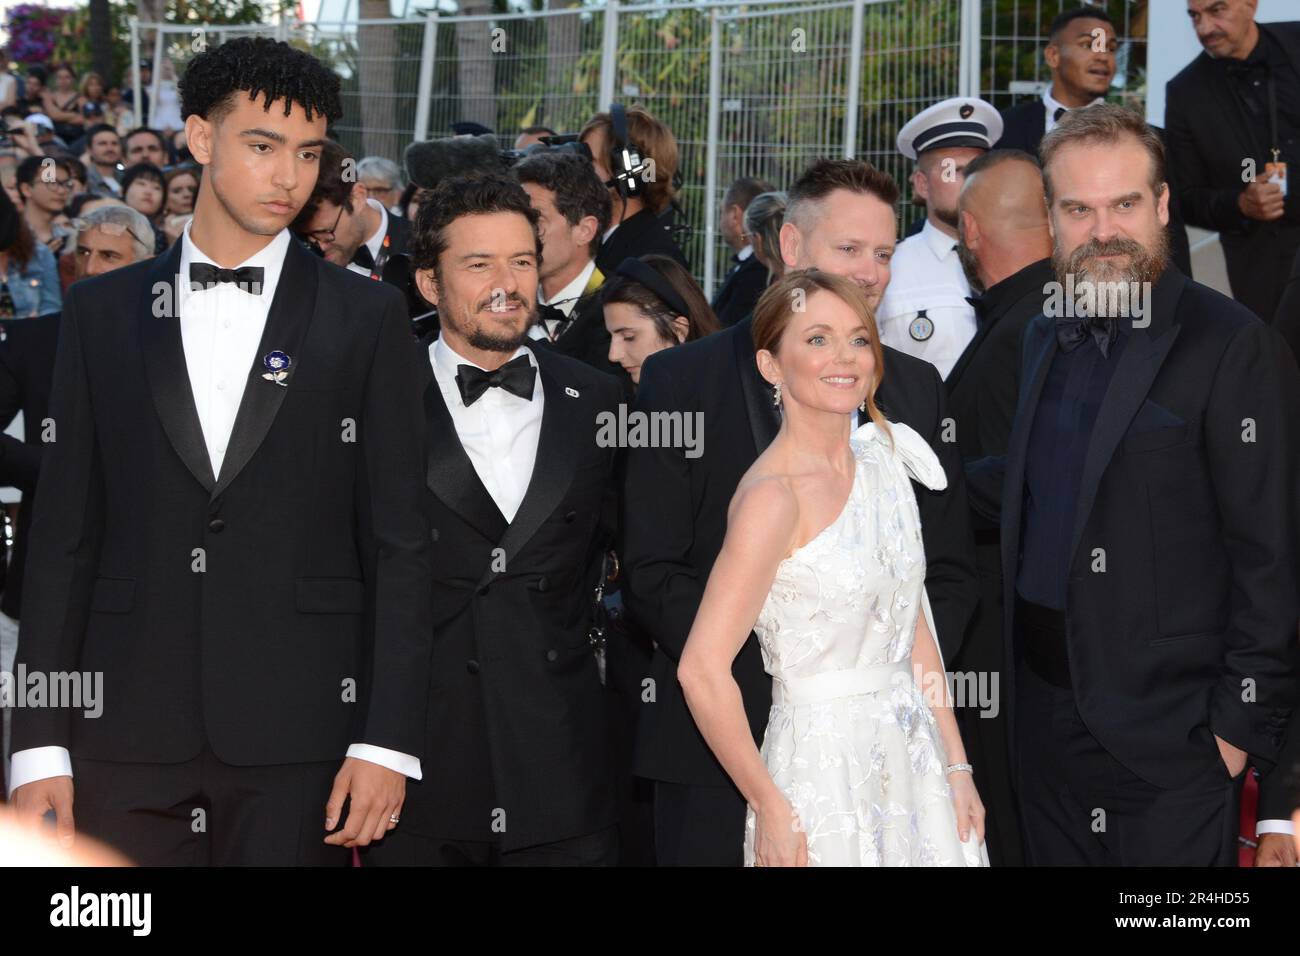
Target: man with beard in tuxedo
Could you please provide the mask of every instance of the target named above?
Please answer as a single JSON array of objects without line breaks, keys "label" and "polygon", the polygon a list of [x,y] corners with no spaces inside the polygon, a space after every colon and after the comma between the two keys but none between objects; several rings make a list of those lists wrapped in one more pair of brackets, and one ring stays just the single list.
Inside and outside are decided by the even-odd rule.
[{"label": "man with beard in tuxedo", "polygon": [[429,653],[430,541],[423,511],[420,415],[412,400],[419,382],[399,293],[323,262],[293,240],[287,227],[312,191],[328,121],[342,116],[337,75],[284,42],[241,37],[195,57],[180,84],[189,148],[205,170],[192,221],[167,255],[75,283],[65,299],[49,414],[58,435],[45,452],[32,522],[18,667],[44,675],[102,674],[102,712],[72,701],[14,712],[13,803],[32,822],[53,809],[61,842],[73,840],[73,774],[76,781],[76,826],[148,864],[347,865],[347,847],[366,845],[398,823],[407,777],[419,778]]},{"label": "man with beard in tuxedo", "polygon": [[440,310],[441,336],[418,347],[427,371],[422,395],[428,450],[426,506],[435,538],[433,652],[425,746],[426,782],[409,788],[401,826],[366,855],[373,864],[430,866],[609,865],[617,861],[616,800],[605,722],[605,699],[591,638],[593,596],[615,521],[613,470],[615,446],[597,441],[599,420],[616,412],[622,391],[614,378],[528,338],[535,320],[541,243],[536,213],[525,190],[511,177],[500,174],[440,182],[415,218],[413,263],[420,292]]},{"label": "man with beard in tuxedo", "polygon": [[1238,799],[1248,759],[1267,767],[1276,761],[1296,693],[1298,423],[1288,412],[1300,403],[1300,372],[1276,334],[1244,307],[1188,279],[1168,263],[1168,192],[1161,139],[1135,112],[1103,103],[1069,115],[1044,140],[1040,151],[1054,243],[1055,287],[1025,335],[1019,400],[1002,479],[1001,535],[1009,717],[1029,865],[1235,865]]},{"label": "man with beard in tuxedo", "polygon": [[[650,413],[701,414],[703,426],[702,454],[688,455],[686,448],[634,447],[629,451],[624,522],[625,599],[638,624],[650,632],[657,644],[639,721],[636,772],[655,782],[656,855],[661,865],[741,865],[746,805],[693,723],[676,677],[676,667],[725,534],[727,507],[742,475],[776,434],[780,422],[770,389],[758,373],[750,317],[730,328],[654,355],[644,365],[638,390],[638,409]],[[948,491],[935,493],[915,484],[927,560],[926,585],[935,613],[937,637],[947,660],[956,654],[977,599],[973,546],[960,461],[955,443],[942,440],[947,405],[940,377],[931,364],[885,347],[885,373],[875,401],[889,419],[906,423],[928,439],[946,468]],[[780,252],[790,268],[817,268],[855,279],[875,306],[889,281],[891,256],[895,245],[897,186],[887,174],[857,160],[820,160],[791,186]],[[771,678],[765,673],[756,637],[752,633],[733,665],[755,742],[760,743],[771,703]]]}]

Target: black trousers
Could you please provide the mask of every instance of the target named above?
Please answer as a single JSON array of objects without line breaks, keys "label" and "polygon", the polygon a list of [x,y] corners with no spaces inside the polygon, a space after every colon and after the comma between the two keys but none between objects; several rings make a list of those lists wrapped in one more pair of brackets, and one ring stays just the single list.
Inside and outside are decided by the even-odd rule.
[{"label": "black trousers", "polygon": [[733,786],[700,786],[656,781],[654,795],[655,849],[658,866],[714,866],[741,867],[743,863],[744,828],[747,810],[744,798]]},{"label": "black trousers", "polygon": [[496,867],[519,866],[555,867],[562,866],[616,866],[619,862],[618,827],[609,827],[595,833],[525,848],[503,852],[495,842],[430,837],[410,832],[402,833],[400,825],[380,842],[362,850],[362,866],[423,866],[430,867],[489,866]]},{"label": "black trousers", "polygon": [[1075,705],[1072,691],[1050,683],[1023,664],[1017,671],[1016,706],[1017,779],[1027,865],[1158,866],[1235,866],[1240,793],[1245,772],[1232,779],[1219,759],[1202,776],[1176,789],[1163,789],[1143,780],[1110,755],[1087,729]]},{"label": "black trousers", "polygon": [[138,864],[160,866],[248,865],[252,866],[350,866],[351,850],[324,844],[325,805],[342,760],[319,763],[247,767],[224,764],[207,747],[199,756],[179,764],[118,763],[73,757],[74,815],[77,830],[111,845]]}]

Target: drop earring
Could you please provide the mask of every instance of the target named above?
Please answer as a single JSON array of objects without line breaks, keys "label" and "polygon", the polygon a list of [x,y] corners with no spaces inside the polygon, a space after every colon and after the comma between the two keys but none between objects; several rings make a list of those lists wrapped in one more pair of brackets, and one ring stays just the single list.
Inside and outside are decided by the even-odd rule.
[{"label": "drop earring", "polygon": [[868,413],[867,401],[865,398],[859,407],[859,411],[864,414],[864,415]]},{"label": "drop earring", "polygon": [[781,387],[780,383],[773,384],[773,406],[780,409],[781,403]]}]

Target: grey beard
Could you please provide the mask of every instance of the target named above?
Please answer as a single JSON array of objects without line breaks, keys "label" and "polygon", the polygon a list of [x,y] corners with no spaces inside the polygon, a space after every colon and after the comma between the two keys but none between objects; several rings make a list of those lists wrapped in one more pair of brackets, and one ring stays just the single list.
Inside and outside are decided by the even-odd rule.
[{"label": "grey beard", "polygon": [[[1118,237],[1107,242],[1090,240],[1066,255],[1056,237],[1053,242],[1052,264],[1058,282],[1065,286],[1068,275],[1073,274],[1076,287],[1081,283],[1122,283],[1128,285],[1155,282],[1167,266],[1169,259],[1169,243],[1167,231],[1161,227],[1152,246],[1147,247],[1131,239]],[[1088,265],[1088,261],[1099,255],[1125,254],[1131,259],[1127,268],[1108,266]],[[1098,303],[1106,301],[1106,297],[1097,296]]]}]

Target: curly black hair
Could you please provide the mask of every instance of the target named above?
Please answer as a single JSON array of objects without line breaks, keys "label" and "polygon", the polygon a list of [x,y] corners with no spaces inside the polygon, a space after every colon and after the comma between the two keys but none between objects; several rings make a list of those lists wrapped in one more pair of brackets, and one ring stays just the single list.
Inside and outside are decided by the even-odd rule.
[{"label": "curly black hair", "polygon": [[283,42],[261,37],[242,37],[227,41],[200,54],[189,64],[178,85],[181,98],[183,119],[195,115],[208,120],[218,120],[234,106],[234,94],[243,91],[252,99],[264,96],[266,111],[276,99],[284,99],[284,115],[289,116],[293,102],[303,107],[309,121],[317,114],[334,123],[343,116],[339,77],[316,58]]},{"label": "curly black hair", "polygon": [[526,218],[533,232],[537,258],[540,264],[542,248],[538,227],[539,216],[519,182],[510,176],[498,173],[487,173],[482,175],[444,178],[420,205],[414,224],[411,252],[411,267],[418,270],[432,269],[437,282],[441,286],[440,257],[447,247],[446,229],[455,220],[470,215],[510,212],[518,213]]}]

